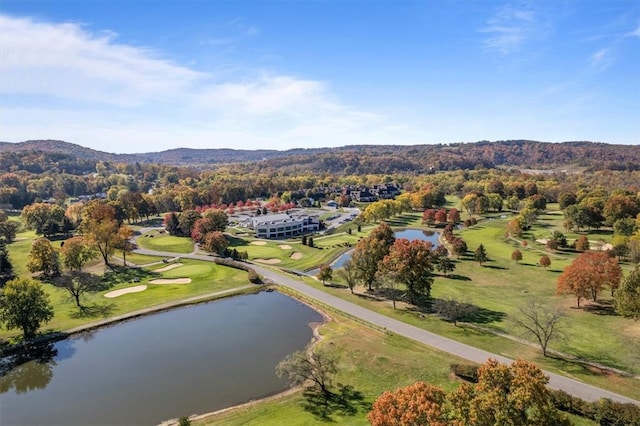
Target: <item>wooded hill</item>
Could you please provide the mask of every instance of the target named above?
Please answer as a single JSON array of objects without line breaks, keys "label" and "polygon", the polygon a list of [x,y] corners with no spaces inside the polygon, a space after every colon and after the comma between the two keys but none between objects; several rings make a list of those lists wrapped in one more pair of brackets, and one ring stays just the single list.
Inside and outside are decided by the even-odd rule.
[{"label": "wooded hill", "polygon": [[269,150],[197,149],[180,148],[159,152],[133,154],[116,154],[99,151],[62,141],[47,140],[13,143],[0,142],[0,171],[19,170],[29,170],[28,164],[36,164],[46,170],[48,165],[60,168],[59,162],[82,163],[82,169],[94,162],[129,163],[149,163],[204,168],[216,164],[244,163],[248,170],[270,168],[286,172],[310,171],[349,174],[379,174],[403,172],[418,173],[446,170],[484,168],[503,166],[537,169],[565,168],[569,166],[579,166],[591,170],[640,170],[640,145],[617,145],[589,142],[574,142],[554,143],[519,140],[508,141],[423,145],[359,145],[334,148],[294,149],[285,151]]}]

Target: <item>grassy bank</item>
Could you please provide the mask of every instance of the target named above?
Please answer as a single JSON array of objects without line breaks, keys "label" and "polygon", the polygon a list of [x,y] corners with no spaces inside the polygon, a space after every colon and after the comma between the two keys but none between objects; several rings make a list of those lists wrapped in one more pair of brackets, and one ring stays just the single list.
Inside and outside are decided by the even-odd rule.
[{"label": "grassy bank", "polygon": [[[209,262],[184,259],[181,266],[161,273],[152,271],[165,265],[157,265],[147,268],[129,268],[114,274],[109,274],[105,277],[112,285],[109,289],[87,295],[83,302],[87,309],[82,313],[71,300],[67,291],[45,283],[43,287],[49,296],[55,312],[54,318],[41,328],[41,332],[62,331],[101,319],[117,316],[130,312],[163,304],[169,302],[240,287],[249,284],[245,271],[219,265]],[[105,293],[139,285],[147,285],[147,289],[141,292],[127,294],[114,298],[105,298]],[[161,278],[167,279],[184,278],[191,278],[190,284],[151,284],[150,281]],[[0,338],[5,339],[20,336],[19,331],[0,329]]]}]

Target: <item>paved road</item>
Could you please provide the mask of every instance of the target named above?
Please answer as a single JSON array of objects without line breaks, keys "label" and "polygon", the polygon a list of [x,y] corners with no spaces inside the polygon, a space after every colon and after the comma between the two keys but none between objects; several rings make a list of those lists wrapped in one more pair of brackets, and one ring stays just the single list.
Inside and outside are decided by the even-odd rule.
[{"label": "paved road", "polygon": [[[482,350],[441,336],[374,312],[314,288],[300,281],[253,263],[253,268],[262,276],[281,285],[288,287],[308,297],[347,313],[379,327],[385,328],[389,331],[462,358],[478,363],[484,363],[488,358],[493,358],[503,363],[512,363],[511,359]],[[572,395],[588,401],[596,401],[602,398],[608,398],[615,401],[640,405],[639,401],[605,390],[553,373],[544,371],[549,378],[549,387],[562,390]],[[166,257],[176,257],[175,253],[165,253],[142,249],[138,249],[134,252],[151,255],[158,255]],[[192,255],[179,255],[180,257],[212,261],[210,256],[190,254]]]}]

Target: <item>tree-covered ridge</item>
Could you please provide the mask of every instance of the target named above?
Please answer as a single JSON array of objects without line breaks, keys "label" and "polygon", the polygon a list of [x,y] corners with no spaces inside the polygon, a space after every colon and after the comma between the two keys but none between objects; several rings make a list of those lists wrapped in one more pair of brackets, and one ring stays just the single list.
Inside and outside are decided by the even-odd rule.
[{"label": "tree-covered ridge", "polygon": [[590,142],[576,142],[554,143],[520,140],[489,142],[419,145],[357,145],[334,148],[294,149],[285,151],[267,150],[201,149],[178,148],[154,153],[126,154],[114,154],[94,150],[66,142],[46,140],[17,143],[0,143],[0,171],[10,170],[12,164],[19,167],[21,157],[6,157],[7,153],[36,152],[46,160],[51,162],[46,153],[66,154],[76,157],[78,161],[122,163],[151,163],[206,168],[216,164],[245,164],[247,170],[259,168],[273,168],[291,172],[300,170],[348,174],[380,174],[402,172],[421,173],[446,170],[484,168],[507,166],[548,169],[554,167],[580,166],[595,170],[640,170],[640,147],[633,145],[614,145]]}]

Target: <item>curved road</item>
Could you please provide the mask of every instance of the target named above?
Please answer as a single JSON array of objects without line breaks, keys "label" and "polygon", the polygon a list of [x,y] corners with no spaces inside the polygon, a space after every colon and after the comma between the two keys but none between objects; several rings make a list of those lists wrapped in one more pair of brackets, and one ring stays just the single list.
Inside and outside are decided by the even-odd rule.
[{"label": "curved road", "polygon": [[[292,289],[308,297],[372,324],[426,345],[471,361],[477,363],[484,363],[488,358],[493,358],[503,363],[510,364],[513,360],[441,336],[402,322],[377,313],[316,289],[302,282],[259,265],[252,264],[253,268],[264,277],[279,284]],[[639,401],[554,373],[543,371],[549,378],[549,387],[562,390],[572,395],[588,401],[596,401],[602,398],[608,398],[615,401],[640,405]],[[159,252],[143,249],[138,249],[133,251],[142,254],[195,259],[199,260],[212,261],[211,256],[191,254],[183,255],[167,252]]]}]

